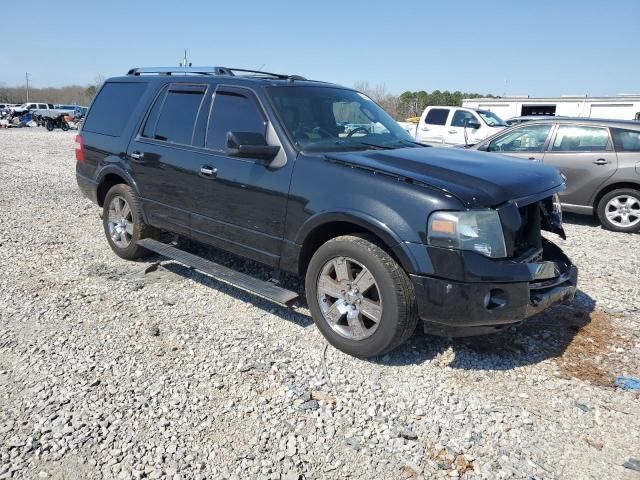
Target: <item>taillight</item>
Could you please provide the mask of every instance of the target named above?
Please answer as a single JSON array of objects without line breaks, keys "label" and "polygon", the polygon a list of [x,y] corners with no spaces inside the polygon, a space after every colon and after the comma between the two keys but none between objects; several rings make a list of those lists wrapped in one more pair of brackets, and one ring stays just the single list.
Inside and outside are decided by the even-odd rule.
[{"label": "taillight", "polygon": [[83,139],[81,135],[76,135],[75,140],[76,144],[75,153],[76,160],[79,162],[83,162],[85,160],[84,149],[84,144]]}]

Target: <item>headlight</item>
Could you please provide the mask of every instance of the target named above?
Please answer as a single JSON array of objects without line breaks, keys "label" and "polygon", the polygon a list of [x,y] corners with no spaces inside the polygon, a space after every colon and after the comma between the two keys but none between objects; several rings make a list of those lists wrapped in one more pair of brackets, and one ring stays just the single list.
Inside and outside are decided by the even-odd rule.
[{"label": "headlight", "polygon": [[498,212],[494,210],[472,210],[462,212],[438,211],[431,214],[428,223],[428,244],[433,246],[475,251],[492,258],[506,258],[506,250],[503,232]]}]

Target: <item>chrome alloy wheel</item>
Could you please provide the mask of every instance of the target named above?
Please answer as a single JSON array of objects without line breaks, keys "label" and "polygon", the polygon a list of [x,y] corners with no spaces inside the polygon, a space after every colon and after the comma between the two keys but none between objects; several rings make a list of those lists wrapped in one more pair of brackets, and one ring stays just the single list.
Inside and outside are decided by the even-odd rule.
[{"label": "chrome alloy wheel", "polygon": [[324,318],[335,332],[344,337],[353,340],[362,340],[371,336],[377,329],[382,317],[382,310],[383,306],[379,288],[371,272],[363,265],[350,258],[341,256],[329,260],[323,267],[317,281],[317,298]]},{"label": "chrome alloy wheel", "polygon": [[640,200],[637,198],[630,195],[620,195],[615,197],[614,197],[606,204],[605,211],[606,217],[614,226],[626,228],[640,223]]},{"label": "chrome alloy wheel", "polygon": [[133,231],[133,222],[131,210],[126,200],[121,196],[114,196],[110,203],[108,213],[108,228],[111,239],[116,246],[123,249],[127,248],[131,242]]}]

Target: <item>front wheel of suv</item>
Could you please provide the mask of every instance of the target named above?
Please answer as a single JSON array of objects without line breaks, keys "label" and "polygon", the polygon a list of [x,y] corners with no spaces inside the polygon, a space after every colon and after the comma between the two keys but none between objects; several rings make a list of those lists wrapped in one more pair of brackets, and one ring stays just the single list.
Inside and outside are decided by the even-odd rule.
[{"label": "front wheel of suv", "polygon": [[640,191],[633,189],[618,189],[605,194],[598,203],[597,212],[600,221],[605,229],[620,232],[635,232],[640,231]]},{"label": "front wheel of suv", "polygon": [[103,227],[109,244],[114,252],[122,258],[129,260],[140,258],[148,255],[149,251],[137,245],[137,241],[144,238],[155,238],[159,235],[156,229],[144,223],[141,206],[138,198],[134,191],[126,184],[116,184],[107,192],[103,206]]},{"label": "front wheel of suv", "polygon": [[397,262],[369,236],[348,235],[335,238],[322,245],[314,254],[307,269],[306,280],[307,301],[314,321],[321,332],[333,346],[350,355],[363,358],[384,354],[404,343],[414,332],[418,318],[415,292],[409,277]]}]

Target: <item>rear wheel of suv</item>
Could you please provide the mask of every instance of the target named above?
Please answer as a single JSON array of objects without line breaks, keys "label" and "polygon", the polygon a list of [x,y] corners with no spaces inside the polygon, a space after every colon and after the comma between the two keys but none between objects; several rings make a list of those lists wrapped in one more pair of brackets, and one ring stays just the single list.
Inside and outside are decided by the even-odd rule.
[{"label": "rear wheel of suv", "polygon": [[598,216],[604,228],[614,231],[623,232],[633,232],[640,231],[640,191],[633,189],[618,189],[605,194],[600,200],[597,209]]},{"label": "rear wheel of suv", "polygon": [[139,200],[134,191],[127,184],[116,184],[107,192],[103,206],[103,226],[109,244],[114,252],[123,259],[131,260],[146,256],[151,252],[135,244],[138,240],[149,237],[154,238],[158,236],[157,230],[143,222],[142,211]]},{"label": "rear wheel of suv", "polygon": [[397,262],[369,236],[348,235],[335,238],[322,245],[313,256],[307,269],[306,280],[307,301],[315,323],[321,332],[333,346],[350,355],[365,358],[383,354],[394,349],[406,341],[414,332],[418,319],[415,292],[408,276]]}]

